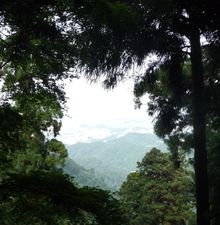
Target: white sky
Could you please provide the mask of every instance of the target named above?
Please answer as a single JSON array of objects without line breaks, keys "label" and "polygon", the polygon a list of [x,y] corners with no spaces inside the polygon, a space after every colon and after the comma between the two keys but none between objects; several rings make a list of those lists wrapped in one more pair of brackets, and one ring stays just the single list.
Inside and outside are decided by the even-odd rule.
[{"label": "white sky", "polygon": [[[71,144],[77,142],[81,142],[88,141],[92,139],[99,139],[114,135],[122,135],[128,132],[152,132],[152,119],[146,114],[147,106],[145,105],[140,109],[134,110],[133,89],[132,81],[125,81],[121,83],[113,90],[105,90],[100,83],[93,83],[91,84],[81,77],[80,79],[75,79],[70,83],[66,84],[66,91],[68,99],[67,106],[69,108],[66,114],[68,115],[63,118],[63,124],[59,138],[61,140],[66,144]],[[144,99],[147,100],[147,95]]]}]

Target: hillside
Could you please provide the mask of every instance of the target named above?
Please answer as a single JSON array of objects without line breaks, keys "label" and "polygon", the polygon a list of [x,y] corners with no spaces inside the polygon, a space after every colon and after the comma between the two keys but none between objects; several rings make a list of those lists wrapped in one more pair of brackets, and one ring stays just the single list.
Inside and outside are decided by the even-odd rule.
[{"label": "hillside", "polygon": [[68,150],[70,158],[74,159],[77,163],[83,167],[88,170],[93,170],[96,176],[103,179],[104,183],[113,190],[117,190],[130,172],[136,169],[136,163],[142,159],[146,152],[150,150],[153,146],[165,151],[166,147],[165,144],[157,137],[153,134],[129,133],[124,136],[116,138],[114,137],[88,143],[79,143],[72,145],[66,146]]},{"label": "hillside", "polygon": [[93,169],[88,170],[76,163],[73,159],[67,158],[66,159],[63,168],[64,173],[65,173],[73,177],[76,182],[77,183],[81,186],[99,187],[103,189],[109,189],[102,179],[96,176]]}]

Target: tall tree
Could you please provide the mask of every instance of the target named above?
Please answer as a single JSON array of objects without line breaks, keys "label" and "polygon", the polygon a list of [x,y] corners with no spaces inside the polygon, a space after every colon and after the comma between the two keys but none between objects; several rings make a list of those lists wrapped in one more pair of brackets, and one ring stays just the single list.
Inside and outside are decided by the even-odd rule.
[{"label": "tall tree", "polygon": [[[135,63],[142,64],[150,54],[157,54],[157,60],[150,66],[145,75],[150,79],[152,72],[166,62],[170,62],[170,78],[174,80],[175,91],[178,85],[181,89],[181,80],[182,76],[181,65],[185,59],[189,59],[191,63],[192,81],[191,87],[192,97],[193,135],[194,133],[193,144],[195,155],[195,166],[197,205],[197,218],[198,224],[209,224],[209,204],[207,166],[206,135],[205,134],[206,120],[205,116],[206,114],[204,94],[204,79],[200,40],[201,36],[206,38],[207,45],[218,45],[219,41],[219,21],[217,18],[219,7],[219,3],[213,0],[211,3],[205,0],[201,2],[195,1],[185,2],[176,0],[158,1],[125,1],[97,1],[94,8],[91,2],[81,2],[82,6],[77,12],[76,18],[81,28],[76,44],[80,51],[80,62],[82,67],[85,66],[90,74],[97,75],[102,72],[106,75],[105,85],[110,86],[114,86],[117,80],[123,76],[124,71]],[[186,51],[189,46],[190,51]]]},{"label": "tall tree", "polygon": [[181,163],[180,167],[176,170],[173,166],[168,153],[163,153],[159,150],[154,148],[144,156],[142,162],[138,163],[138,170],[128,175],[127,179],[123,184],[120,190],[120,198],[123,210],[128,219],[130,225],[148,224],[150,225],[159,224],[165,224],[170,225],[183,224],[183,225],[195,222],[193,221],[195,214],[193,213],[194,203],[194,197],[192,181],[192,176],[190,179],[190,173],[186,168],[186,164],[183,157],[180,159]]},{"label": "tall tree", "polygon": [[[192,127],[192,104],[191,100],[192,96],[191,85],[191,79],[190,62],[186,61],[182,66],[182,71],[183,75],[181,81],[181,89],[182,95],[178,94],[180,90],[173,87],[172,82],[169,78],[169,72],[171,66],[169,62],[166,63],[162,66],[154,71],[151,75],[153,81],[153,85],[147,77],[143,77],[137,80],[135,87],[135,94],[137,97],[136,102],[139,106],[141,104],[140,99],[146,92],[149,93],[150,100],[148,104],[149,106],[149,114],[156,116],[155,130],[156,134],[165,139],[173,155],[174,162],[178,167],[178,150],[180,146],[187,152],[191,151],[193,147]],[[208,161],[210,184],[210,193],[211,197],[210,201],[211,207],[211,220],[217,220],[217,214],[212,212],[217,210],[215,198],[213,194],[214,186],[219,185],[216,179],[216,185],[213,181],[214,173],[218,174],[218,163],[219,159],[216,153],[218,144],[219,140],[215,138],[219,131],[219,104],[215,103],[219,101],[219,60],[216,54],[219,50],[218,46],[215,46],[215,50],[213,51],[212,46],[203,46],[203,62],[204,68],[206,109],[207,117],[206,121],[207,127],[208,154],[209,161]]]}]

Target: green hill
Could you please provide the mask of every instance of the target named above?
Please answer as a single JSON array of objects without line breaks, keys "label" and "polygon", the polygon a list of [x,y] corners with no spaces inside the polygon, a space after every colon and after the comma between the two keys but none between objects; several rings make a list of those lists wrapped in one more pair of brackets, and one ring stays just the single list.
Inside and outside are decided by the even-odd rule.
[{"label": "green hill", "polygon": [[64,173],[65,173],[75,178],[73,179],[81,186],[99,187],[103,189],[109,189],[102,179],[97,177],[95,174],[93,169],[88,170],[76,163],[73,159],[67,158],[66,157],[65,163],[63,169]]},{"label": "green hill", "polygon": [[117,190],[130,172],[136,169],[136,163],[142,159],[146,152],[150,150],[152,147],[156,147],[162,150],[166,150],[166,146],[158,137],[153,134],[128,133],[128,134],[122,137],[114,138],[110,138],[90,143],[79,143],[72,145],[66,146],[68,150],[70,158],[74,159],[77,163],[85,168],[85,169],[90,170],[92,169],[96,176],[103,179],[104,183],[113,190]]}]

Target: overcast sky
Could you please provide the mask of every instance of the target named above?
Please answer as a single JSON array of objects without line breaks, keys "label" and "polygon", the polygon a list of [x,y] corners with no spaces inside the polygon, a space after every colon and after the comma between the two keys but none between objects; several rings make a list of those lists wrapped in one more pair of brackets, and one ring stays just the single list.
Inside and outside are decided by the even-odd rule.
[{"label": "overcast sky", "polygon": [[131,81],[122,82],[113,90],[105,90],[100,83],[92,84],[88,83],[86,80],[81,78],[82,79],[76,79],[66,85],[66,91],[68,99],[67,105],[68,109],[67,114],[63,119],[63,124],[59,138],[61,140],[66,144],[72,144],[72,143],[88,141],[92,139],[99,139],[114,135],[122,135],[128,132],[152,132],[152,119],[148,116],[146,111],[147,109],[146,105],[139,110],[134,110],[133,91],[133,85]]}]

